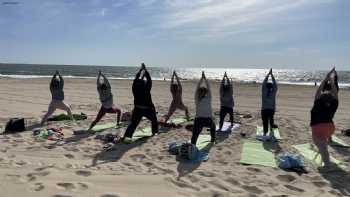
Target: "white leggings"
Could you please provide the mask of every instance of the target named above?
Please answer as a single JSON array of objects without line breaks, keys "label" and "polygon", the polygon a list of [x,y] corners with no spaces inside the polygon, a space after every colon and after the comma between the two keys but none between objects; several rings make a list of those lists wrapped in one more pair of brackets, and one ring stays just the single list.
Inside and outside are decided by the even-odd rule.
[{"label": "white leggings", "polygon": [[58,100],[52,100],[50,104],[49,105],[47,113],[45,114],[41,122],[41,125],[43,125],[47,120],[55,111],[56,109],[60,109],[66,111],[71,118],[73,119],[72,113],[70,107],[62,101]]}]

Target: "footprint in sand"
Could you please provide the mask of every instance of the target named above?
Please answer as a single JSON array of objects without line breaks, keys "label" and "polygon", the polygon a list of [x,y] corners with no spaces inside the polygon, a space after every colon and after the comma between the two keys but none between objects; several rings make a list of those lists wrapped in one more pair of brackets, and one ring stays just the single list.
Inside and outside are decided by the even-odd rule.
[{"label": "footprint in sand", "polygon": [[291,185],[283,185],[290,190],[298,192],[304,192],[305,190],[299,188]]},{"label": "footprint in sand", "polygon": [[84,170],[79,170],[75,172],[77,175],[87,177],[91,175],[92,173],[92,172]]},{"label": "footprint in sand", "polygon": [[291,175],[279,175],[275,177],[277,178],[277,179],[281,181],[289,183],[297,179],[293,176]]},{"label": "footprint in sand", "polygon": [[119,195],[111,194],[103,194],[99,197],[119,197]]},{"label": "footprint in sand", "polygon": [[36,191],[40,191],[44,189],[46,187],[42,184],[44,183],[35,183],[32,187],[33,190]]},{"label": "footprint in sand", "polygon": [[250,193],[259,194],[263,194],[264,192],[264,191],[255,186],[253,186],[243,185],[242,188]]},{"label": "footprint in sand", "polygon": [[219,189],[227,192],[231,190],[230,189],[218,181],[210,181],[210,183],[209,181],[210,185],[212,185]]},{"label": "footprint in sand", "polygon": [[231,178],[227,178],[225,181],[235,186],[240,186],[241,185],[239,181],[235,180],[236,179],[229,177]]},{"label": "footprint in sand", "polygon": [[70,154],[64,154],[65,157],[69,159],[73,159],[74,157],[74,155]]},{"label": "footprint in sand", "polygon": [[66,195],[56,194],[51,197],[72,197],[74,196]]},{"label": "footprint in sand", "polygon": [[255,173],[259,173],[263,171],[257,168],[249,167],[247,167],[247,170]]},{"label": "footprint in sand", "polygon": [[33,173],[29,173],[25,176],[27,176],[27,181],[30,182],[36,180],[37,176],[44,177],[42,176],[46,176],[50,174],[50,172],[46,171],[41,171],[39,172]]},{"label": "footprint in sand", "polygon": [[77,183],[79,189],[82,190],[87,190],[89,188],[87,184],[83,183]]},{"label": "footprint in sand", "polygon": [[197,191],[201,190],[200,189],[194,186],[193,186],[189,183],[179,180],[175,180],[169,177],[165,178],[163,178],[167,181],[171,183],[180,188],[184,188],[191,189]]},{"label": "footprint in sand", "polygon": [[143,154],[134,154],[129,157],[134,161],[137,162],[141,161],[147,157]]},{"label": "footprint in sand", "polygon": [[76,188],[73,183],[58,183],[56,184],[59,188],[71,191],[72,190]]},{"label": "footprint in sand", "polygon": [[312,183],[316,186],[321,188],[326,186],[329,184],[327,182],[319,181],[313,181]]},{"label": "footprint in sand", "polygon": [[209,177],[215,177],[215,174],[211,172],[204,171],[201,171],[197,172],[200,176]]}]

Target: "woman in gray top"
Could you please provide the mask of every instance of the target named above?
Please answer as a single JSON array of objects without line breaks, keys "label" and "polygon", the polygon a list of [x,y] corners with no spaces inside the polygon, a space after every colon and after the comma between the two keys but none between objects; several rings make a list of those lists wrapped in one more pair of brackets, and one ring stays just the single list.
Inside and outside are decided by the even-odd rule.
[{"label": "woman in gray top", "polygon": [[[119,125],[120,121],[121,114],[121,110],[113,104],[113,95],[111,91],[111,87],[107,78],[99,71],[97,79],[97,89],[101,103],[101,107],[97,115],[95,120],[90,124],[89,130],[91,130],[102,118],[106,113],[112,113],[117,114],[117,126]],[[103,79],[103,80],[102,84],[101,82],[101,75]]]},{"label": "woman in gray top", "polygon": [[[271,68],[269,72],[266,76],[263,82],[262,87],[262,102],[261,115],[263,123],[263,126],[264,136],[268,133],[269,124],[270,126],[271,131],[272,130],[274,126],[274,118],[276,103],[276,96],[277,90],[278,90],[276,81],[272,72]],[[273,82],[269,84],[268,79],[270,75]]]},{"label": "woman in gray top", "polygon": [[[72,115],[70,107],[66,104],[64,102],[64,93],[63,89],[64,85],[64,81],[63,78],[58,71],[56,71],[51,80],[50,87],[50,89],[52,97],[51,103],[49,105],[47,113],[44,116],[41,122],[41,127],[45,123],[50,116],[54,113],[56,109],[60,109],[66,111],[71,118],[73,120],[74,120]],[[58,79],[57,77],[58,75]]]}]

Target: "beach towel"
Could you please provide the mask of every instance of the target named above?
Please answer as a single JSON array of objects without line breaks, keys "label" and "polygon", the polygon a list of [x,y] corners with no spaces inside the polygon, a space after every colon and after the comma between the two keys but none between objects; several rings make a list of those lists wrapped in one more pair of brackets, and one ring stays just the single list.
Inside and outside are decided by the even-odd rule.
[{"label": "beach towel", "polygon": [[[309,143],[307,143],[305,144],[293,145],[293,147],[297,149],[304,157],[305,158],[312,162],[315,165],[319,167],[322,167],[323,165],[322,158],[321,160],[321,155],[319,154],[316,146]],[[341,162],[333,157],[331,155],[330,158],[331,162],[332,162],[338,165],[342,163]]]},{"label": "beach towel", "polygon": [[224,122],[221,130],[219,130],[219,126],[216,127],[216,132],[223,133],[230,133],[236,129],[238,129],[240,126],[240,124],[234,123],[232,127],[230,122]]},{"label": "beach towel", "polygon": [[244,164],[253,165],[260,165],[265,166],[272,167],[276,168],[277,166],[274,153],[268,150],[272,147],[272,143],[265,143],[257,142],[248,141],[244,142],[242,150],[240,163]]},{"label": "beach towel", "polygon": [[[48,119],[48,121],[62,121],[71,120],[71,117],[69,115],[65,114],[61,113],[63,114],[56,115]],[[79,120],[83,120],[87,119],[87,115],[83,113],[79,113],[81,114],[73,114],[73,116],[74,120],[79,121]]]},{"label": "beach towel", "polygon": [[[273,128],[273,132],[274,136],[277,140],[281,140],[282,139],[278,128]],[[263,136],[263,127],[259,126],[257,126],[256,135],[259,136]],[[270,128],[269,131],[267,134],[268,135],[270,135]]]},{"label": "beach towel", "polygon": [[348,148],[350,147],[350,144],[349,146],[346,142],[339,138],[334,135],[332,137],[332,142],[331,140],[330,145],[335,146],[343,147]]},{"label": "beach towel", "polygon": [[37,129],[33,131],[33,134],[36,140],[39,141],[49,141],[52,143],[50,144],[55,144],[63,140],[63,137],[64,135],[61,129],[55,128],[50,128],[48,129]]},{"label": "beach towel", "polygon": [[171,124],[179,125],[183,123],[190,122],[188,121],[192,121],[195,119],[191,118],[190,119],[190,120],[185,119],[187,118],[171,118],[168,122]]}]

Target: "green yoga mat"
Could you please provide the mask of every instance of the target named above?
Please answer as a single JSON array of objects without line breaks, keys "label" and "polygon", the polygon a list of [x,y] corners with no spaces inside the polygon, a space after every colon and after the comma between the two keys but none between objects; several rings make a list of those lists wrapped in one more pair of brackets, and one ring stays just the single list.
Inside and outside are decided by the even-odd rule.
[{"label": "green yoga mat", "polygon": [[117,129],[127,126],[127,123],[120,123],[119,127],[118,125],[117,127],[115,122],[110,122],[108,123],[95,125],[92,129],[91,131],[94,132],[101,132],[108,129],[115,128]]},{"label": "green yoga mat", "polygon": [[135,133],[134,133],[132,138],[126,138],[122,141],[127,144],[128,144],[144,138],[147,138],[152,136],[152,132],[151,128],[143,128],[145,129],[140,129],[135,131]]},{"label": "green yoga mat", "polygon": [[[185,118],[173,118],[169,120],[169,123],[177,125],[180,124],[187,122],[190,122]],[[194,119],[192,118],[190,118],[190,121]]]},{"label": "green yoga mat", "polygon": [[212,144],[213,146],[213,143],[211,143],[211,136],[208,134],[201,134],[203,135],[199,135],[198,140],[197,138],[196,146],[198,149],[199,150],[209,150]]},{"label": "green yoga mat", "polygon": [[333,135],[332,137],[332,141],[331,141],[330,145],[335,146],[344,147],[349,148],[350,146],[350,144],[349,146],[346,142],[339,138]]},{"label": "green yoga mat", "polygon": [[[319,167],[323,166],[323,163],[320,155],[317,150],[317,147],[309,143],[305,143],[307,144],[293,145],[294,149],[295,148],[307,159],[311,161],[311,162]],[[340,161],[331,156],[330,157],[331,162],[332,162],[338,165],[341,163]]]},{"label": "green yoga mat", "polygon": [[265,148],[269,149],[270,145],[270,143],[266,143],[256,142],[246,141],[248,142],[244,142],[242,151],[240,163],[244,164],[255,165],[259,165],[271,167],[277,167],[275,156],[273,153],[268,150]]},{"label": "green yoga mat", "polygon": [[[281,140],[282,139],[278,128],[274,128],[273,130],[275,138],[278,140]],[[263,127],[259,126],[257,126],[256,135],[263,135]],[[269,132],[268,131],[267,135],[270,135],[270,129]]]},{"label": "green yoga mat", "polygon": [[[55,115],[52,117],[47,120],[49,121],[65,121],[70,120],[68,121],[72,120],[70,115],[65,114],[62,113],[58,115]],[[73,114],[73,116],[74,120],[79,121],[79,120],[83,120],[87,119],[87,115],[83,113],[79,113],[81,114]]]}]

